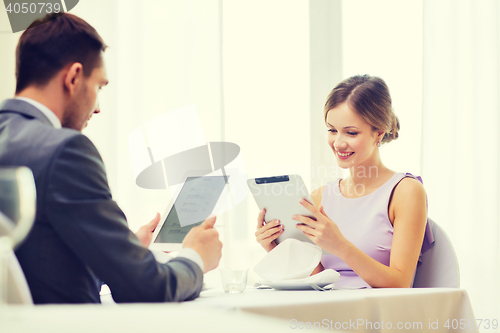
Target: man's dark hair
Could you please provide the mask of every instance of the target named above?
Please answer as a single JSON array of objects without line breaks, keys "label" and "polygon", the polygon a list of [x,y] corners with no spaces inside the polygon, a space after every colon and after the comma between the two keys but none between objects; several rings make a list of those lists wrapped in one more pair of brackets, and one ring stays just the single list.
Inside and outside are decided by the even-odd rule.
[{"label": "man's dark hair", "polygon": [[101,65],[101,54],[107,47],[95,29],[82,19],[74,15],[66,13],[48,14],[41,19],[34,21],[21,36],[16,49],[16,95],[30,85],[44,86],[58,72],[67,65],[77,62],[82,64],[85,77],[90,76],[94,68]]}]

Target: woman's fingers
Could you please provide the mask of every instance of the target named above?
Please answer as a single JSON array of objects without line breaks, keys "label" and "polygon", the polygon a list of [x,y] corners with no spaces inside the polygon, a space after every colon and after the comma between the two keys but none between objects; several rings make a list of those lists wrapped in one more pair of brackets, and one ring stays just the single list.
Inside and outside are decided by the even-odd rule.
[{"label": "woman's fingers", "polygon": [[300,202],[300,204],[310,211],[315,218],[318,219],[320,214],[319,210],[312,204],[305,199],[302,199],[298,202]]},{"label": "woman's fingers", "polygon": [[264,224],[265,220],[265,208],[259,212],[259,214],[257,220],[257,229],[261,228]]},{"label": "woman's fingers", "polygon": [[266,223],[265,220],[265,208],[259,214],[257,220],[257,230],[255,234],[257,242],[268,252],[272,250],[276,246],[275,241],[278,236],[283,233],[283,227],[280,223],[280,221],[276,219]]},{"label": "woman's fingers", "polygon": [[327,214],[325,213],[323,205],[320,205],[319,207],[319,211],[322,215],[327,216]]},{"label": "woman's fingers", "polygon": [[275,228],[278,226],[280,226],[280,221],[278,220],[272,220],[272,221],[257,229],[256,233],[255,231],[255,236],[257,236],[266,232],[270,229]]},{"label": "woman's fingers", "polygon": [[298,223],[305,224],[310,227],[314,228],[317,227],[318,223],[319,222],[310,217],[301,215],[293,215],[292,218],[294,220],[298,222]]},{"label": "woman's fingers", "polygon": [[307,236],[314,237],[315,235],[315,229],[307,225],[296,224],[296,228],[300,230]]},{"label": "woman's fingers", "polygon": [[261,230],[264,231],[275,226],[280,224],[280,221],[276,219],[274,220],[272,220],[266,223],[263,222],[262,224],[257,226],[257,231]]},{"label": "woman's fingers", "polygon": [[269,229],[257,236],[257,239],[265,240],[266,239],[272,237],[276,235],[277,236],[273,238],[273,240],[279,236],[279,232],[280,234],[283,230],[283,226],[279,225],[281,226],[276,226]]},{"label": "woman's fingers", "polygon": [[[275,245],[274,241],[282,234],[283,230],[282,228],[278,227],[276,227],[263,234],[258,236],[257,238],[257,242],[262,246],[269,252]],[[269,246],[273,245],[271,248]]]},{"label": "woman's fingers", "polygon": [[255,232],[255,235],[258,241],[267,239],[268,238],[275,234],[279,233],[283,230],[283,226],[281,225],[279,220],[273,220],[262,227]]}]

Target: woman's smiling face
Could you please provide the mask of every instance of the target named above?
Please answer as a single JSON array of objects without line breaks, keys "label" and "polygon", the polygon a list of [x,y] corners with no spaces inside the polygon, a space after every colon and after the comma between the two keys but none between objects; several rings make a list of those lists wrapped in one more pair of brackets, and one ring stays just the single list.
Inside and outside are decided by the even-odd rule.
[{"label": "woman's smiling face", "polygon": [[345,103],[343,103],[328,111],[326,119],[326,123],[329,132],[328,137],[328,143],[336,156],[339,167],[344,168],[363,166],[367,167],[375,164],[375,156],[378,151],[377,143],[382,139],[384,132],[373,130],[372,126],[370,125]]}]

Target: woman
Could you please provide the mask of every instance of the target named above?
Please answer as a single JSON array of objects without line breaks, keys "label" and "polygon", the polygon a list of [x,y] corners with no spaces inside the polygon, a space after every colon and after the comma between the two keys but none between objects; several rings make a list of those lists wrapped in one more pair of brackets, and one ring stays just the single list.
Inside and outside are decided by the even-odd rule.
[{"label": "woman", "polygon": [[[298,228],[317,245],[331,254],[323,256],[313,275],[328,267],[337,270],[341,275],[336,287],[411,287],[415,270],[423,243],[431,243],[430,227],[426,233],[427,219],[426,196],[422,183],[410,174],[393,172],[382,163],[379,152],[380,145],[398,138],[399,122],[392,109],[388,87],[382,79],[366,75],[351,77],[338,84],[328,96],[325,106],[325,120],[328,132],[328,143],[336,157],[339,166],[351,172],[347,178],[330,182],[313,192],[311,196],[316,206],[304,200],[300,203],[311,212],[315,219],[304,216],[293,216]],[[267,224],[264,223],[265,210],[258,217],[257,241],[269,252],[276,246],[275,239],[282,233],[283,228],[276,219]]]}]

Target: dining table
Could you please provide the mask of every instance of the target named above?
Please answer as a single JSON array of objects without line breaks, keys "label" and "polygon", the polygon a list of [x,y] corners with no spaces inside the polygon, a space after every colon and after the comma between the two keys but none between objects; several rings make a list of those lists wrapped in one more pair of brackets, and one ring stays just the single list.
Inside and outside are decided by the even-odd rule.
[{"label": "dining table", "polygon": [[478,332],[478,326],[466,290],[454,288],[425,288],[377,289],[283,290],[249,286],[241,293],[226,293],[220,288],[207,288],[193,301],[174,303],[152,303],[118,304],[113,302],[111,293],[102,294],[102,304],[60,305],[0,305],[0,333],[48,332],[52,333],[115,332],[144,332],[148,333],[167,332],[322,332]]}]

